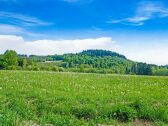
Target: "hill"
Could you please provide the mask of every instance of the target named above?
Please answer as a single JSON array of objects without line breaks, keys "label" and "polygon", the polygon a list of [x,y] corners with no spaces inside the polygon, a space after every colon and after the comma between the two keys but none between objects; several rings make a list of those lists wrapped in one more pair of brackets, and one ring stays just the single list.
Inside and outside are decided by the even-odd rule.
[{"label": "hill", "polygon": [[119,54],[118,53],[105,50],[86,50],[82,52],[73,54],[53,55],[44,56],[30,55],[31,56],[23,55],[17,55],[16,51],[11,51],[9,50],[4,53],[5,54],[0,56],[0,69],[6,69],[13,70],[11,69],[28,70],[43,70],[67,72],[75,72],[96,73],[107,73],[124,74],[145,75],[168,75],[168,67],[164,66],[159,66],[145,63],[137,62],[132,61],[128,59],[123,55]]},{"label": "hill", "polygon": [[115,52],[104,50],[86,50],[78,54],[83,55],[96,56],[104,57],[105,56],[117,57],[126,59],[127,58],[123,55],[119,54]]},{"label": "hill", "polygon": [[92,70],[96,72],[97,71],[100,73],[111,73],[126,74],[130,74],[147,75],[151,75],[152,73],[152,68],[154,68],[158,66],[144,63],[140,63],[129,60],[123,55],[119,54],[118,53],[104,50],[87,50],[80,53],[74,54],[69,54],[63,55],[63,60],[68,68],[81,68],[81,71],[85,69],[83,68],[93,68]]}]

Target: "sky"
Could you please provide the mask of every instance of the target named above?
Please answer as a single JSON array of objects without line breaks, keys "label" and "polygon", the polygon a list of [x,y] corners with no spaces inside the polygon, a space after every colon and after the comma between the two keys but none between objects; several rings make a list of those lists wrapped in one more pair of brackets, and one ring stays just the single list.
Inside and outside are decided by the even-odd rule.
[{"label": "sky", "polygon": [[46,55],[70,53],[74,53],[89,49],[102,49],[114,51],[123,54],[129,59],[136,61],[149,63],[153,64],[164,65],[168,64],[168,0],[0,0],[0,54],[4,53],[8,49],[16,50],[20,54],[27,54]]}]

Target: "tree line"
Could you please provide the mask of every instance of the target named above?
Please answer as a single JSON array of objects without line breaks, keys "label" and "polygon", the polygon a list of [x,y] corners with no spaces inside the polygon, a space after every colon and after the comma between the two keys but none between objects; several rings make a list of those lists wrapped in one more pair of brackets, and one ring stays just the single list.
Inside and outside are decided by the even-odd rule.
[{"label": "tree line", "polygon": [[55,55],[42,56],[30,55],[31,56],[17,54],[16,51],[12,50],[8,50],[2,55],[0,55],[0,69],[11,70],[36,70],[36,71],[40,70],[55,71],[59,71],[63,72],[64,71],[77,72],[98,73],[110,73],[123,74],[144,75],[168,75],[168,66],[160,66],[138,62],[136,62],[129,60],[124,56],[115,52],[108,51],[104,50],[86,50],[80,53],[73,54]]}]

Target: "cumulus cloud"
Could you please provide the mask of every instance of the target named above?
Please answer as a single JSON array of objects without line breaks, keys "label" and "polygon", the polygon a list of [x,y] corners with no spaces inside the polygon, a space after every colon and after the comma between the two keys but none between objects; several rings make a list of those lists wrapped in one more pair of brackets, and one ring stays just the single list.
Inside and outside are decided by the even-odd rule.
[{"label": "cumulus cloud", "polygon": [[142,44],[138,46],[129,46],[122,48],[122,51],[121,52],[125,54],[127,57],[128,58],[132,60],[140,62],[144,62],[153,64],[164,65],[168,64],[168,59],[165,57],[168,57],[168,50],[167,52],[168,48],[166,43],[164,44],[153,44],[152,46],[150,45],[151,46],[146,46]]},{"label": "cumulus cloud", "polygon": [[107,22],[110,23],[114,23],[112,24],[119,23],[129,25],[135,25],[137,26],[144,25],[145,21],[146,21],[157,18],[161,18],[168,17],[168,8],[164,6],[161,2],[151,1],[143,1],[139,3],[135,11],[135,12],[134,16],[130,17],[127,17],[122,19],[116,20],[111,20]]},{"label": "cumulus cloud", "polygon": [[117,51],[119,48],[119,47],[110,37],[106,37],[91,39],[84,39],[66,40],[44,40],[28,41],[24,40],[21,36],[9,35],[0,35],[0,53],[2,53],[6,51],[8,49],[16,50],[18,53],[23,54],[29,54],[44,55],[59,54],[68,53],[72,53],[79,52],[83,50],[90,49],[105,49]]}]

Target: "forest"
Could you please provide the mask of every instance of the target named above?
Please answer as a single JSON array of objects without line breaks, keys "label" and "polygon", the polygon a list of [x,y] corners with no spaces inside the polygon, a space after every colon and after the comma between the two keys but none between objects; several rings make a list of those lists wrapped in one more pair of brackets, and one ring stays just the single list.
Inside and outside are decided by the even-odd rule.
[{"label": "forest", "polygon": [[60,55],[36,56],[38,55],[25,55],[17,54],[17,52],[13,50],[8,50],[2,55],[0,55],[0,69],[3,70],[19,70],[40,71],[46,71],[67,72],[74,72],[93,73],[97,73],[120,74],[141,75],[155,75],[164,76],[168,75],[168,65],[163,66],[159,66],[157,65],[144,63],[140,62],[136,62],[128,59],[123,55],[119,54],[115,52],[104,50],[84,50],[83,52],[72,54],[72,53]]}]

